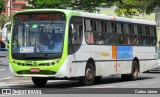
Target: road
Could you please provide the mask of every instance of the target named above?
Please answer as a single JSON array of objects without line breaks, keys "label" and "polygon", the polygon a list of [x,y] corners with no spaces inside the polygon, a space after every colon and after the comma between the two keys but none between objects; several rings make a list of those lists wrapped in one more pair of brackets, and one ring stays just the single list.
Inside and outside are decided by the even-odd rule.
[{"label": "road", "polygon": [[[114,94],[114,92],[118,94],[131,93],[126,91],[134,91],[131,89],[138,89],[145,88],[143,89],[150,88],[154,88],[152,89],[160,88],[160,72],[141,73],[140,72],[139,77],[137,81],[123,81],[120,76],[112,76],[103,78],[100,82],[91,86],[80,86],[78,82],[79,81],[73,81],[55,80],[49,80],[46,86],[44,87],[39,88],[35,87],[33,83],[32,82],[30,77],[13,77],[9,72],[8,63],[0,63],[0,88],[6,88],[25,89],[42,89],[42,93],[45,94],[102,94],[108,93],[110,94]],[[102,92],[105,91],[107,92]],[[159,92],[160,94],[160,91],[158,91]],[[134,94],[133,92],[132,94]]]}]

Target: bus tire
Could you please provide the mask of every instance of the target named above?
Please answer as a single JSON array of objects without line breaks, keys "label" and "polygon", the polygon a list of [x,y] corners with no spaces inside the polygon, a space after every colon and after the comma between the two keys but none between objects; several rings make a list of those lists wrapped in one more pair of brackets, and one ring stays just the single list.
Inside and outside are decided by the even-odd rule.
[{"label": "bus tire", "polygon": [[47,82],[47,78],[37,77],[32,77],[32,82],[36,85],[34,86],[40,87],[45,86],[45,85]]},{"label": "bus tire", "polygon": [[81,85],[88,86],[93,84],[94,83],[95,75],[95,68],[94,68],[92,63],[88,63],[86,66],[85,72],[85,76],[79,78],[79,82]]},{"label": "bus tire", "polygon": [[138,72],[139,70],[137,61],[133,61],[132,65],[132,69],[130,74],[122,74],[121,76],[123,80],[137,80],[138,76]]}]

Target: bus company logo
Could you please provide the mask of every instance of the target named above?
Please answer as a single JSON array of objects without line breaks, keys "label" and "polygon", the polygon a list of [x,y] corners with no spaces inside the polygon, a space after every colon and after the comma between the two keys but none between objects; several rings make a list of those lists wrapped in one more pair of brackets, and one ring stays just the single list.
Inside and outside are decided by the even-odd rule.
[{"label": "bus company logo", "polygon": [[42,94],[42,91],[40,90],[34,90],[36,89],[32,90],[33,89],[29,90],[31,89],[24,90],[26,89],[18,90],[20,89],[2,89],[2,95],[17,95],[18,93],[18,95],[31,94]]},{"label": "bus company logo", "polygon": [[2,89],[2,94],[11,94],[11,89]]}]

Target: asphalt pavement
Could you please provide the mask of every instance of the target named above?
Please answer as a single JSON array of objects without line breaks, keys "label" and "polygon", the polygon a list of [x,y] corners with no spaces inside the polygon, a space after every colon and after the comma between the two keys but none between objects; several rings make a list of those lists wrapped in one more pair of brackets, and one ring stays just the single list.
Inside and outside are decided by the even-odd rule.
[{"label": "asphalt pavement", "polygon": [[[151,89],[155,92],[158,91],[159,95],[160,93],[160,72],[158,71],[154,72],[156,71],[145,73],[140,73],[137,81],[123,81],[120,76],[111,76],[103,78],[102,79],[100,82],[95,84],[91,86],[82,86],[77,82],[79,81],[69,80],[49,80],[45,87],[40,87],[38,88],[34,86],[30,77],[15,77],[10,74],[9,69],[7,61],[6,63],[0,63],[0,88],[19,89],[27,89],[25,90],[32,89],[38,89],[38,90],[40,89],[43,94],[136,94],[135,90],[140,91],[147,91]],[[156,95],[155,93],[154,95]],[[145,90],[146,89],[148,90]]]}]

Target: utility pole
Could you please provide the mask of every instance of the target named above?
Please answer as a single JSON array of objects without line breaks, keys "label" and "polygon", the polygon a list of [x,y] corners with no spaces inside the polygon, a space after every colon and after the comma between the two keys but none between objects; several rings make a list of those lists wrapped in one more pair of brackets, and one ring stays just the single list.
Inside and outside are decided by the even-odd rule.
[{"label": "utility pole", "polygon": [[11,0],[6,0],[6,22],[8,22],[8,19],[11,15]]},{"label": "utility pole", "polygon": [[[6,0],[6,23],[9,22],[9,18],[11,15],[11,0]],[[7,45],[5,45],[5,48],[7,48]],[[7,28],[7,30],[8,30],[8,29]],[[7,33],[7,35],[8,35],[8,34]]]}]

